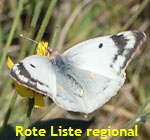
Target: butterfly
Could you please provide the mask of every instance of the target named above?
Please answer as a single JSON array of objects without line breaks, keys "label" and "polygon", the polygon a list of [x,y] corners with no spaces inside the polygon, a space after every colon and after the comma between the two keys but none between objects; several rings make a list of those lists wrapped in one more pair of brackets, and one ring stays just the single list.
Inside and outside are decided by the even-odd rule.
[{"label": "butterfly", "polygon": [[50,57],[38,55],[34,55],[27,57],[18,63],[14,65],[10,72],[10,76],[17,82],[22,85],[43,95],[49,96],[56,104],[65,109],[71,111],[84,113],[88,114],[96,110],[108,101],[112,96],[116,95],[117,92],[125,82],[126,75],[125,70],[135,53],[145,40],[146,36],[143,32],[135,31],[127,31],[116,34],[102,37],[99,37],[82,42],[74,46],[66,51],[62,54],[57,53]]}]

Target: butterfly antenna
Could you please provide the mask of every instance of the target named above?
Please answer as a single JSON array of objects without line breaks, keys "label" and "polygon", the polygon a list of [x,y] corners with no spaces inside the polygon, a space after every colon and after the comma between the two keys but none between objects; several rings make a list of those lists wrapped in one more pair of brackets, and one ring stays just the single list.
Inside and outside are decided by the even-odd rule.
[{"label": "butterfly antenna", "polygon": [[20,37],[24,38],[33,42],[37,44],[39,43],[39,42],[32,39],[22,34],[20,34]]}]

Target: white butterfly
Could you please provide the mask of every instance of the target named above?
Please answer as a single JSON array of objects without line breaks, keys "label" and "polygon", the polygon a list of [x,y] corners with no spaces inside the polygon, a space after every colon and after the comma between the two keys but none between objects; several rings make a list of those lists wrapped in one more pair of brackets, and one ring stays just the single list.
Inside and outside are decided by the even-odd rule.
[{"label": "white butterfly", "polygon": [[76,112],[80,112],[88,114],[92,112],[100,107],[104,104],[113,96],[114,96],[123,84],[125,80],[126,75],[125,70],[128,64],[135,52],[138,48],[144,41],[146,37],[144,33],[135,31],[128,31],[109,36],[99,37],[85,41],[76,45],[65,52],[62,55],[58,54],[50,58],[45,56],[38,55],[34,55],[26,58],[20,62],[14,65],[10,73],[11,77],[19,83],[23,85],[44,95],[50,96],[56,104],[67,110]]}]

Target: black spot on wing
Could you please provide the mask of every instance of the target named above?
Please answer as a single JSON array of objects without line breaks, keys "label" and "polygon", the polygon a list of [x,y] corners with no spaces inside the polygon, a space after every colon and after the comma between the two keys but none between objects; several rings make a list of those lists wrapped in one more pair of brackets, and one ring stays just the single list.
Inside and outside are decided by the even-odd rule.
[{"label": "black spot on wing", "polygon": [[30,64],[31,67],[36,68],[33,64]]},{"label": "black spot on wing", "polygon": [[103,44],[101,42],[98,47],[101,48],[103,47]]}]

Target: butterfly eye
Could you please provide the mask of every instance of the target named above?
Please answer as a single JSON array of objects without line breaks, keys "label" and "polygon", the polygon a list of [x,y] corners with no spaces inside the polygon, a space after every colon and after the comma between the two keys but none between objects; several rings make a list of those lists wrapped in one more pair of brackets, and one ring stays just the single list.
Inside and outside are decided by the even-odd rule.
[{"label": "butterfly eye", "polygon": [[36,68],[33,64],[30,64],[31,67]]},{"label": "butterfly eye", "polygon": [[101,42],[98,47],[101,48],[103,47],[103,44]]}]

